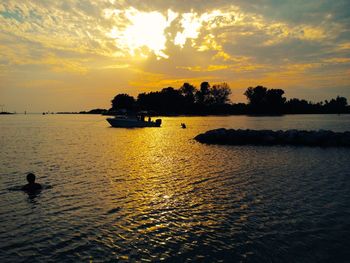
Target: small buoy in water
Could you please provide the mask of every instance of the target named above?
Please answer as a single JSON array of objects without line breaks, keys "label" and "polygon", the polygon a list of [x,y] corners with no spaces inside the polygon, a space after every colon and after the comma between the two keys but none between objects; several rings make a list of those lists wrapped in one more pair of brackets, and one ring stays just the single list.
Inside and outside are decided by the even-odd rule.
[{"label": "small buoy in water", "polygon": [[181,126],[183,129],[186,128],[186,124],[185,123],[181,123]]}]

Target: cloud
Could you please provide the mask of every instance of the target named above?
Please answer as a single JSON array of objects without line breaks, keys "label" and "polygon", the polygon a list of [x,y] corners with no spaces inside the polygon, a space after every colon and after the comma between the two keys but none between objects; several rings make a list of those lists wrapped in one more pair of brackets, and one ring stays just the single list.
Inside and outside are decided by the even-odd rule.
[{"label": "cloud", "polygon": [[[86,87],[99,90],[101,86],[111,88],[117,85],[119,90],[134,92],[138,90],[157,89],[170,85],[178,85],[182,81],[199,83],[201,79],[209,81],[227,81],[233,87],[262,84],[269,86],[291,89],[295,87],[333,86],[342,87],[349,86],[350,14],[350,2],[346,0],[331,1],[273,0],[228,0],[208,1],[162,0],[146,1],[136,0],[46,1],[42,0],[30,1],[2,0],[0,6],[0,81],[17,89],[21,77],[29,82],[29,75],[39,86],[40,79],[51,80],[67,80],[53,83],[62,88],[67,87],[78,90],[79,83],[85,83]],[[113,93],[105,91],[106,96]]]},{"label": "cloud", "polygon": [[143,51],[144,48],[152,52],[159,58],[169,58],[164,52],[166,48],[166,38],[165,31],[171,24],[173,20],[177,17],[178,14],[168,9],[168,15],[167,17],[156,11],[148,12],[141,12],[134,8],[129,8],[123,11],[113,10],[104,11],[107,12],[106,17],[113,17],[117,25],[112,28],[111,32],[107,34],[107,35],[116,40],[116,46],[127,52],[132,56],[135,56],[137,52],[144,57],[148,57]]}]

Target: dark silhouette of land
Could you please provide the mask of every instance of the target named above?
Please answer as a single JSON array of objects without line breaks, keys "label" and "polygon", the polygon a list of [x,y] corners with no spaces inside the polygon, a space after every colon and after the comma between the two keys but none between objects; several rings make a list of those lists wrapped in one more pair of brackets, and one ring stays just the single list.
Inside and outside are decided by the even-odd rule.
[{"label": "dark silhouette of land", "polygon": [[104,109],[102,109],[96,108],[98,109],[93,109],[89,111],[72,112],[58,112],[55,114],[104,114],[108,113],[108,110]]},{"label": "dark silhouette of land", "polygon": [[102,114],[113,115],[122,112],[129,111],[127,112],[146,111],[159,115],[239,115],[243,114],[248,115],[271,115],[294,114],[331,114],[350,113],[350,108],[347,103],[347,98],[338,96],[328,101],[314,103],[303,99],[294,98],[287,100],[284,96],[284,90],[280,89],[269,89],[263,86],[249,87],[244,93],[247,99],[248,103],[231,103],[229,98],[231,91],[227,83],[216,84],[212,86],[207,82],[202,82],[199,89],[189,83],[185,83],[178,89],[171,87],[165,88],[160,91],[138,94],[137,99],[127,94],[119,94],[114,97],[112,101],[112,107],[108,110],[98,109],[92,110],[96,113],[101,112]]},{"label": "dark silhouette of land", "polygon": [[[231,89],[227,83],[222,83],[211,85],[207,82],[202,82],[198,90],[193,84],[185,83],[178,89],[171,87],[164,88],[159,91],[138,94],[136,99],[128,94],[117,94],[112,100],[110,110],[98,108],[87,111],[73,112],[57,112],[57,114],[93,114],[114,115],[128,113],[134,114],[140,111],[147,111],[149,115],[153,116],[158,115],[168,116],[185,115],[256,115],[270,116],[288,114],[350,114],[350,107],[345,97],[338,96],[329,100],[321,101],[315,103],[304,99],[292,98],[288,100],[284,96],[285,92],[281,89],[269,89],[263,86],[249,87],[244,93],[247,99],[247,103],[233,103],[230,101]],[[0,114],[15,114],[13,113],[1,111]]]},{"label": "dark silhouette of land", "polygon": [[295,130],[280,131],[264,130],[240,130],[219,128],[219,129],[211,130],[196,136],[194,139],[202,143],[212,144],[235,145],[263,145],[267,146],[278,145],[311,146],[332,147],[350,147],[350,132],[336,132],[324,130],[315,131]]}]

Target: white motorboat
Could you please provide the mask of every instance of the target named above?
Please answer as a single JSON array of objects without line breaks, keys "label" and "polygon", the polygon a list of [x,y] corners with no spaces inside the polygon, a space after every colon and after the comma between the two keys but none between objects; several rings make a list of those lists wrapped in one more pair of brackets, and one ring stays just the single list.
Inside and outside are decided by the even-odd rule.
[{"label": "white motorboat", "polygon": [[150,117],[149,117],[147,121],[143,118],[137,117],[117,116],[113,117],[115,118],[108,118],[106,119],[112,127],[130,128],[139,127],[160,127],[161,125],[161,119],[157,119],[153,122]]}]

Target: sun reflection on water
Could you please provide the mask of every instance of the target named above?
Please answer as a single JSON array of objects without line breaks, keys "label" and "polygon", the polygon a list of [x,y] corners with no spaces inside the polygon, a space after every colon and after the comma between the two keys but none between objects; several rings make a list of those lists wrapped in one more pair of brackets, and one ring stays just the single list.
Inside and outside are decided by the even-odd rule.
[{"label": "sun reflection on water", "polygon": [[[343,240],[329,226],[325,209],[338,227],[349,219],[342,213],[348,208],[348,171],[349,155],[345,149],[325,149],[311,148],[237,146],[233,147],[206,145],[195,142],[192,138],[199,133],[215,127],[252,128],[267,126],[275,130],[290,126],[311,128],[318,116],[291,116],[269,119],[239,116],[229,117],[189,117],[163,118],[163,128],[127,129],[110,129],[104,117],[88,116],[51,116],[43,121],[42,116],[15,116],[21,121],[15,125],[0,123],[2,132],[6,139],[0,160],[3,170],[1,177],[5,187],[23,182],[22,170],[35,170],[40,183],[54,186],[36,198],[35,213],[23,193],[2,191],[3,201],[1,216],[7,229],[0,231],[0,236],[4,241],[0,247],[7,257],[25,250],[37,253],[42,262],[50,261],[47,254],[58,259],[81,261],[87,260],[100,261],[155,261],[160,259],[199,260],[208,257],[216,261],[230,259],[259,261],[270,257],[266,253],[270,247],[278,248],[281,243],[292,251],[306,251],[316,240],[324,242],[329,248],[334,244],[327,239],[330,232],[335,239]],[[345,129],[350,122],[341,122],[337,127],[334,122],[322,122],[315,126],[326,127],[331,123],[335,128]],[[279,250],[279,259],[286,259],[285,251]],[[319,233],[312,237],[307,234],[310,229]],[[30,244],[37,244],[42,250],[34,250]],[[186,123],[188,129],[181,129],[180,123]],[[15,241],[7,233],[18,237]],[[297,238],[299,246],[292,246]],[[314,220],[310,226],[310,216]]]}]

